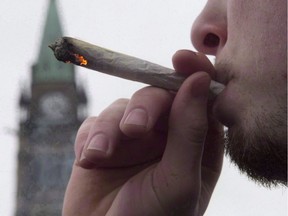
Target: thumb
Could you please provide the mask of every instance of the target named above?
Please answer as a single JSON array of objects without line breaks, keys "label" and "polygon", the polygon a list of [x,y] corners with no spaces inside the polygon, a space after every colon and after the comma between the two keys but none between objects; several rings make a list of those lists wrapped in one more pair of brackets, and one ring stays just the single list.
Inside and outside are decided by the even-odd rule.
[{"label": "thumb", "polygon": [[210,76],[204,72],[199,72],[190,76],[185,82],[177,94],[173,103],[170,115],[169,124],[169,131],[167,147],[164,154],[163,158],[169,165],[175,167],[176,171],[185,174],[193,169],[193,173],[201,169],[201,161],[205,139],[208,126],[207,113],[207,102],[210,80]]},{"label": "thumb", "polygon": [[[201,162],[205,139],[208,126],[207,121],[207,102],[209,86],[211,80],[209,75],[204,72],[197,72],[186,79],[179,90],[174,100],[171,110],[169,122],[169,131],[167,145],[160,164],[156,173],[157,177],[154,181],[160,180],[157,193],[160,199],[170,208],[173,206],[177,208],[181,205],[185,205],[189,202],[192,208],[194,199],[194,205],[196,205],[200,190],[201,182]],[[166,184],[162,184],[164,179]],[[158,182],[153,183],[157,184]]]}]

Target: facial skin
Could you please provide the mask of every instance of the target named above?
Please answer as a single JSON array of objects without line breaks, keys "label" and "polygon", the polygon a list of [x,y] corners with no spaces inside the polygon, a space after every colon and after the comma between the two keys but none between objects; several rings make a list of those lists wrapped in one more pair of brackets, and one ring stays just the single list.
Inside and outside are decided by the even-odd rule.
[{"label": "facial skin", "polygon": [[193,26],[191,36],[193,44],[199,51],[216,56],[216,80],[228,86],[214,104],[214,114],[222,123],[228,127],[228,141],[226,145],[226,152],[239,167],[243,171],[256,181],[266,185],[287,183],[287,54],[287,0],[272,1],[266,0],[209,0]]}]

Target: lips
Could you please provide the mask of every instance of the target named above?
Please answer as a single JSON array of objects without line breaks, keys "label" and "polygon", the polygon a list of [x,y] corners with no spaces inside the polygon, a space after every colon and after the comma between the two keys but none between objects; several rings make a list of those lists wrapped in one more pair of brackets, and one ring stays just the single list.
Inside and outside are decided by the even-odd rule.
[{"label": "lips", "polygon": [[227,86],[228,82],[229,84],[229,79],[225,75],[223,71],[215,70],[215,81],[216,81],[226,86]]},{"label": "lips", "polygon": [[234,78],[233,74],[232,73],[231,66],[228,62],[223,60],[224,59],[219,60],[219,56],[217,56],[215,66],[215,76],[214,80],[224,85],[225,85],[225,87],[223,91],[217,96],[213,104],[213,116],[214,116],[224,125],[228,127],[233,125],[235,123],[236,119],[235,119],[237,107],[238,107],[237,103],[238,93],[235,89],[235,82],[233,82]]},{"label": "lips", "polygon": [[230,81],[234,79],[234,74],[231,72],[233,71],[231,67],[231,65],[227,59],[225,60],[223,60],[218,57],[216,58],[215,69],[215,81],[216,81],[225,85],[226,87]]}]

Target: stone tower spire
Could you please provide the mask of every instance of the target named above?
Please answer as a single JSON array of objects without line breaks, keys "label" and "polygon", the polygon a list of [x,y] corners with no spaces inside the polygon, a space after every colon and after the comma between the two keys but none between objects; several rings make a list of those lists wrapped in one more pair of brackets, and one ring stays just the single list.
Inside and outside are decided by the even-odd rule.
[{"label": "stone tower spire", "polygon": [[81,123],[86,116],[87,99],[84,89],[76,82],[75,78],[74,65],[66,64],[56,61],[48,46],[58,38],[62,36],[62,30],[56,4],[56,0],[50,0],[49,4],[40,47],[36,62],[32,67],[32,81],[30,86],[30,90],[24,89],[21,93],[19,104],[20,108],[19,141],[18,163],[17,176],[17,203],[16,216],[39,216],[37,215],[50,216],[61,215],[61,212],[65,189],[69,179],[72,166],[75,157],[74,155],[73,146],[76,133]]},{"label": "stone tower spire", "polygon": [[[53,54],[48,47],[51,43],[55,42],[55,40],[63,36],[63,33],[60,20],[59,14],[57,10],[56,0],[50,0],[50,4],[48,9],[42,37],[40,48],[37,61],[33,68],[33,72],[32,81],[33,83],[52,82],[61,82],[65,81],[65,82],[69,81],[74,82],[74,67],[71,65],[65,65],[59,61],[55,61]],[[58,72],[61,71],[61,73]]]}]

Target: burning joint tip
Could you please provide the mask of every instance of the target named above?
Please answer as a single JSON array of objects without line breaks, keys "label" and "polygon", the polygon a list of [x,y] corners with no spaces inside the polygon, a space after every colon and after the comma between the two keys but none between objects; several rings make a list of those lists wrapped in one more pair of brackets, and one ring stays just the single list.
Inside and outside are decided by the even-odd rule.
[{"label": "burning joint tip", "polygon": [[60,61],[62,61],[66,63],[73,63],[82,66],[84,66],[88,64],[88,61],[81,55],[76,53],[72,50],[67,50],[67,42],[63,39],[59,40],[58,40],[54,43],[47,46],[53,51],[56,58]]},{"label": "burning joint tip", "polygon": [[66,60],[65,63],[73,63],[81,66],[83,65],[87,65],[88,63],[88,61],[82,56],[78,54],[72,54],[70,59],[72,60]]},{"label": "burning joint tip", "polygon": [[87,65],[88,63],[88,61],[82,56],[78,54],[74,54],[76,62],[81,65]]}]

